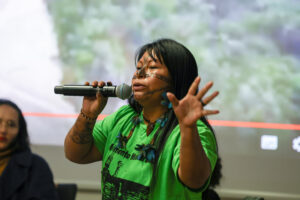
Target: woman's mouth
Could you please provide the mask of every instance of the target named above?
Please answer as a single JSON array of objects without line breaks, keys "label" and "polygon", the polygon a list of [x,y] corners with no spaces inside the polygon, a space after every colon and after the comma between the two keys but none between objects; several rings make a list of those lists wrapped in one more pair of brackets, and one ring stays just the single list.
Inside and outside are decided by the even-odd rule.
[{"label": "woman's mouth", "polygon": [[134,83],[136,84],[133,84],[132,89],[134,91],[139,91],[144,89],[146,87],[143,85],[138,83]]},{"label": "woman's mouth", "polygon": [[2,136],[0,136],[0,142],[4,142],[7,141],[7,138]]}]

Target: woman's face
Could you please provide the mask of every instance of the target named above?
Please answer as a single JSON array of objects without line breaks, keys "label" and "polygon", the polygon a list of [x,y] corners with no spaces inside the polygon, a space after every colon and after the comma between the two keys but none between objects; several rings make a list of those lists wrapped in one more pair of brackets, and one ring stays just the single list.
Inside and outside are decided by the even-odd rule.
[{"label": "woman's face", "polygon": [[0,105],[0,151],[6,150],[9,146],[14,140],[16,138],[19,131],[19,119],[18,112],[12,107],[8,105]]},{"label": "woman's face", "polygon": [[171,77],[169,73],[168,69],[164,64],[160,63],[158,59],[154,56],[155,60],[150,57],[147,51],[144,54],[138,62],[136,67],[136,71],[134,74],[132,81],[132,92],[133,90],[135,100],[139,102],[144,107],[147,103],[154,105],[160,104],[162,99],[161,95],[165,90],[170,90],[171,84]]}]

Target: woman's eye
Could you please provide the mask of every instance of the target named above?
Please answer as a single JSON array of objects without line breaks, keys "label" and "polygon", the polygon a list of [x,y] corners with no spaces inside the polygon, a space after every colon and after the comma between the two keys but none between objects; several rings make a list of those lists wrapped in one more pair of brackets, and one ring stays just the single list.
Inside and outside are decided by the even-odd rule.
[{"label": "woman's eye", "polygon": [[16,124],[14,122],[8,121],[10,122],[7,122],[8,127],[16,127]]}]

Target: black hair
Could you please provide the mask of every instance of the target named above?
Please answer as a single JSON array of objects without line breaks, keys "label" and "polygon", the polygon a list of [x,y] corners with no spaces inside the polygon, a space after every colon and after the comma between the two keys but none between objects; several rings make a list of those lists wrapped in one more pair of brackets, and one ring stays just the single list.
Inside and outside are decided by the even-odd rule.
[{"label": "black hair", "polygon": [[220,186],[220,181],[223,176],[222,171],[222,161],[220,157],[218,157],[214,170],[212,173],[210,182],[210,186],[208,187],[214,188],[218,186],[219,184]]},{"label": "black hair", "polygon": [[205,191],[203,191],[202,195],[202,199],[205,200],[220,200],[219,194],[215,191],[215,186],[216,188],[219,184],[220,186],[220,181],[223,176],[222,173],[222,164],[221,159],[222,158],[218,157],[215,167],[212,173],[209,186],[207,187]]},{"label": "black hair", "polygon": [[[137,63],[146,51],[155,61],[155,55],[160,63],[165,64],[166,68],[167,67],[172,79],[172,91],[177,99],[182,99],[187,93],[191,85],[195,79],[198,75],[198,69],[196,61],[194,57],[190,51],[183,45],[174,40],[170,39],[160,39],[150,43],[146,44],[139,49],[136,54],[135,58]],[[162,130],[157,139],[156,143],[156,155],[153,170],[153,176],[155,179],[155,172],[159,156],[162,151],[168,137],[172,131],[178,124],[176,116],[171,109],[168,114],[168,121]],[[130,106],[139,114],[142,110],[142,106],[136,101],[132,95],[128,101]],[[200,121],[203,121],[210,130],[214,133],[214,131],[205,117],[201,117]]]},{"label": "black hair", "polygon": [[8,105],[15,109],[17,111],[18,115],[19,127],[19,131],[17,135],[17,137],[15,141],[16,147],[16,151],[23,151],[28,150],[30,149],[29,144],[29,138],[27,129],[27,125],[24,117],[21,110],[20,109],[15,103],[9,100],[5,99],[0,99],[0,106],[3,105]]},{"label": "black hair", "polygon": [[[148,52],[150,56],[154,59],[154,55],[156,55],[160,62],[166,65],[169,71],[172,78],[173,92],[178,99],[182,99],[186,94],[190,86],[194,80],[198,75],[198,70],[196,62],[193,56],[189,50],[185,47],[179,43],[173,40],[169,39],[161,39],[148,44],[143,46],[137,51],[136,56],[136,63],[138,62],[145,52]],[[135,100],[134,102],[133,95],[129,100],[130,105],[137,111],[139,112],[143,109]]]}]

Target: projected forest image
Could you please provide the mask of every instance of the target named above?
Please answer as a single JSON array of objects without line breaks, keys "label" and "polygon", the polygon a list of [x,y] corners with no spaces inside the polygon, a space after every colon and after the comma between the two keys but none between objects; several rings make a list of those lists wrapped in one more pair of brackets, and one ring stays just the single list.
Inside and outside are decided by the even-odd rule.
[{"label": "projected forest image", "polygon": [[[135,66],[134,58],[136,50],[142,45],[160,38],[171,38],[180,42],[192,51],[197,61],[203,85],[210,80],[215,82],[213,89],[220,91],[220,95],[208,106],[219,109],[221,113],[210,120],[221,120],[289,124],[299,124],[300,120],[300,48],[300,3],[296,0],[287,2],[282,0],[245,1],[231,0],[222,1],[212,0],[203,1],[189,0],[166,1],[150,0],[139,1],[101,0],[51,0],[41,1],[31,0],[26,3],[12,0],[3,4],[1,38],[2,71],[0,81],[2,96],[14,99],[26,113],[32,113],[28,120],[34,122],[30,124],[31,142],[36,143],[62,144],[64,136],[74,119],[70,118],[64,120],[51,117],[46,125],[38,113],[50,113],[50,117],[56,114],[76,114],[80,110],[82,98],[58,96],[53,93],[54,86],[64,84],[82,84],[86,81],[102,80],[111,81],[116,85],[126,83],[130,85]],[[128,103],[112,97],[102,115],[114,112],[120,105]],[[227,132],[234,134],[257,134],[257,129],[233,129]],[[60,130],[49,135],[48,131],[54,126]],[[293,135],[297,135],[297,131],[289,130]]]},{"label": "projected forest image", "polygon": [[134,69],[134,54],[137,48],[143,44],[159,38],[166,37],[172,38],[181,42],[191,49],[197,60],[199,67],[199,73],[205,81],[211,80],[215,82],[215,87],[222,93],[213,105],[221,110],[220,118],[228,120],[254,121],[284,123],[298,123],[300,110],[300,49],[299,45],[300,39],[300,19],[299,15],[300,5],[297,1],[290,1],[288,5],[285,1],[275,1],[270,0],[258,1],[166,1],[102,1],[91,0],[87,1],[80,1],[62,0],[60,1],[48,1],[49,12],[53,19],[59,46],[59,55],[62,61],[63,76],[62,83],[76,82],[81,83],[87,80],[100,80],[130,83],[131,75]]}]

